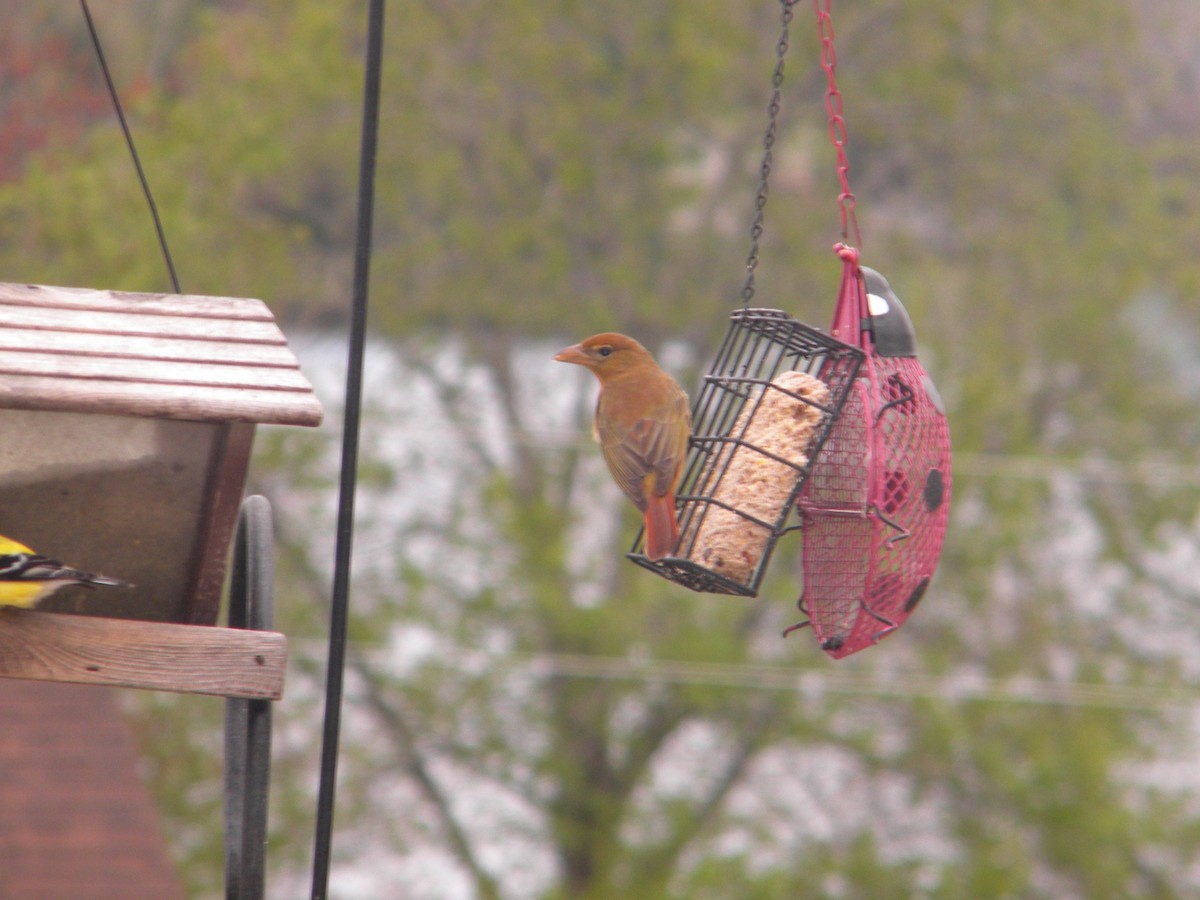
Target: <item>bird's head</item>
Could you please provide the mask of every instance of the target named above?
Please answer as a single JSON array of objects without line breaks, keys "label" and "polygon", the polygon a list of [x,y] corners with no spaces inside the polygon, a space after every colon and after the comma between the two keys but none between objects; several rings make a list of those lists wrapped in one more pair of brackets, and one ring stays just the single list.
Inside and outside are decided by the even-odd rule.
[{"label": "bird's head", "polygon": [[649,362],[653,365],[653,358],[647,349],[633,338],[617,333],[602,333],[590,337],[579,343],[565,348],[554,355],[553,360],[581,365],[591,370],[602,381]]}]

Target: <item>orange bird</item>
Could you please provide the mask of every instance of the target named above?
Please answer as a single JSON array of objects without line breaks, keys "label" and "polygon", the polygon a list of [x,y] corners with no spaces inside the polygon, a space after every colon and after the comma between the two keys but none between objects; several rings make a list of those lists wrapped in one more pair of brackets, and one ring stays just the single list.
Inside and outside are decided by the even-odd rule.
[{"label": "orange bird", "polygon": [[679,540],[679,528],[675,513],[675,494],[687,451],[691,422],[688,397],[678,383],[657,365],[651,354],[635,339],[616,333],[601,333],[562,350],[553,356],[556,361],[578,364],[590,369],[600,382],[593,432],[613,479],[643,514],[645,529],[645,556],[654,561],[672,552]]}]

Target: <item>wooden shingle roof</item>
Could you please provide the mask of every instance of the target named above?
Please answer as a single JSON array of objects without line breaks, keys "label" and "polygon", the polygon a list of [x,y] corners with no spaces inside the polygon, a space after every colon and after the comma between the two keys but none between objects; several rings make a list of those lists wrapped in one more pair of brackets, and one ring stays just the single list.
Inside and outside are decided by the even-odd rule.
[{"label": "wooden shingle roof", "polygon": [[206,421],[228,421],[315,426],[321,422],[322,408],[268,308],[260,300],[228,297],[137,293],[6,283],[0,283],[0,408],[66,411]]}]

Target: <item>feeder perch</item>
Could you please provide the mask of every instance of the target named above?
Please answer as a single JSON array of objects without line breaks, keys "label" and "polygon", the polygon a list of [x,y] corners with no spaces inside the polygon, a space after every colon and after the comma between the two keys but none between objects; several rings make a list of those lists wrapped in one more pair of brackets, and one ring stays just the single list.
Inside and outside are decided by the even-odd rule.
[{"label": "feeder perch", "polygon": [[862,351],[808,326],[775,309],[742,309],[734,311],[725,339],[695,401],[689,454],[676,498],[682,538],[674,554],[653,562],[644,555],[644,533],[639,533],[628,558],[691,590],[755,597],[777,539],[798,526],[787,524],[795,501],[856,378],[863,356]]},{"label": "feeder perch", "polygon": [[908,314],[882,275],[858,264],[857,250],[839,244],[844,269],[832,333],[868,352],[799,498],[798,509],[802,520],[804,585],[799,603],[824,650],[837,659],[873,644],[899,627],[916,607],[934,574],[946,529],[951,489],[951,457],[948,425],[942,401],[916,355],[915,334]]},{"label": "feeder perch", "polygon": [[134,588],[93,591],[65,588],[42,604],[40,610],[159,622],[211,625],[216,622],[256,424],[318,425],[323,411],[268,309],[258,299],[133,293],[0,283],[0,532],[83,569],[103,572],[133,583]]}]

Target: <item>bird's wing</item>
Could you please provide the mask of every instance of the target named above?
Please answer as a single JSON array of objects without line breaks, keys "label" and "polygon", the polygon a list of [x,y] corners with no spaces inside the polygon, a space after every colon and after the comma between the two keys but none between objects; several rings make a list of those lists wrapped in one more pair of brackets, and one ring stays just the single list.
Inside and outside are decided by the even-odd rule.
[{"label": "bird's wing", "polygon": [[675,488],[685,460],[691,428],[691,420],[688,396],[680,389],[666,406],[665,410],[658,418],[659,425],[652,437],[650,457],[654,462],[654,469],[657,476],[657,493],[673,492]]},{"label": "bird's wing", "polygon": [[41,581],[76,578],[82,573],[64,566],[58,561],[41,555],[26,553],[0,555],[0,580],[11,581]]},{"label": "bird's wing", "polygon": [[681,391],[679,397],[673,399],[662,414],[640,418],[627,428],[612,418],[597,418],[596,428],[604,457],[615,481],[638,508],[644,510],[646,503],[644,486],[646,475],[655,474],[654,492],[660,495],[673,490],[686,455],[690,421],[687,397]]},{"label": "bird's wing", "polygon": [[646,458],[639,448],[640,442],[636,436],[645,419],[635,422],[632,428],[626,429],[613,420],[602,420],[597,418],[595,426],[596,435],[601,445],[603,457],[614,480],[621,489],[640,510],[644,510],[646,503],[643,491],[643,480],[649,469]]},{"label": "bird's wing", "polygon": [[73,581],[84,583],[124,586],[125,582],[105,576],[86,572],[64,565],[60,561],[38,554],[22,553],[0,555],[0,581],[20,582]]}]

